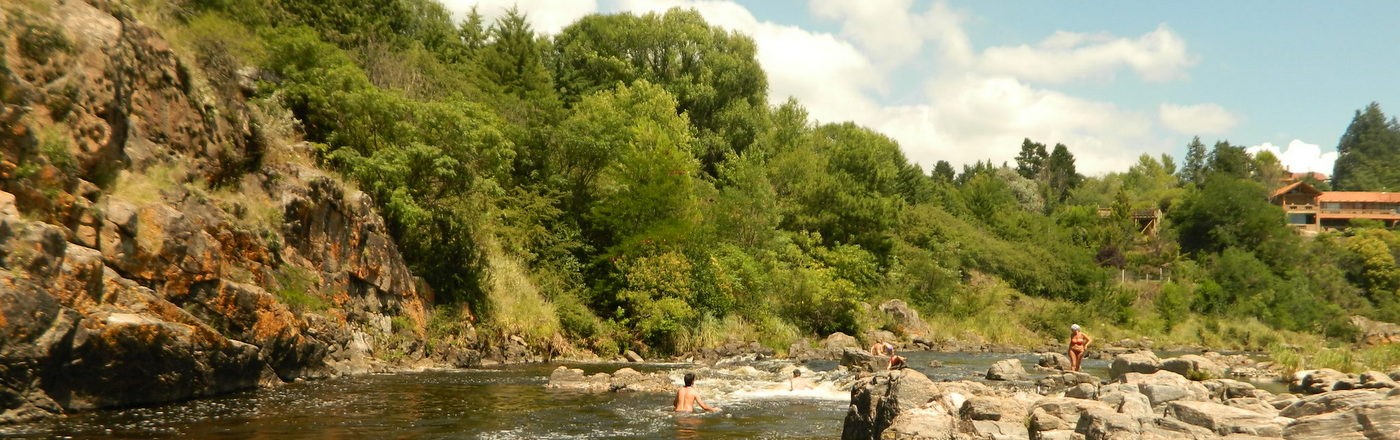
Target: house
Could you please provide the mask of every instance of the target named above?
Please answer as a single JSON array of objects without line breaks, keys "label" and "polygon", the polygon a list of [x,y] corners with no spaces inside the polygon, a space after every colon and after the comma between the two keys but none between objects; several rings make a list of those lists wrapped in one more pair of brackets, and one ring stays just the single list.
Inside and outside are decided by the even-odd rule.
[{"label": "house", "polygon": [[1385,226],[1393,228],[1400,224],[1400,193],[1379,192],[1331,191],[1320,191],[1305,182],[1299,181],[1280,188],[1270,195],[1270,202],[1280,207],[1286,212],[1288,225],[1303,232],[1314,233],[1324,230],[1347,227],[1353,219],[1365,219],[1381,221]]}]

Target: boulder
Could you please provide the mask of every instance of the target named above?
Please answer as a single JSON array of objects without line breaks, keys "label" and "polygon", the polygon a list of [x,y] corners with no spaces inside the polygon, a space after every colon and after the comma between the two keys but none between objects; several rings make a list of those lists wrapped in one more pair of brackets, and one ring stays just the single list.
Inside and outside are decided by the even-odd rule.
[{"label": "boulder", "polygon": [[889,358],[882,356],[876,356],[858,348],[844,347],[840,359],[840,365],[841,365],[856,371],[875,372],[888,370],[889,364]]},{"label": "boulder", "polygon": [[1095,409],[1114,413],[1114,409],[1104,402],[1090,400],[1067,398],[1046,398],[1038,401],[1030,407],[1030,427],[1032,431],[1040,432],[1062,430],[1073,430],[1078,426],[1081,415],[1087,411]]},{"label": "boulder", "polygon": [[1186,423],[1208,429],[1219,435],[1242,434],[1266,437],[1282,437],[1283,428],[1291,419],[1279,418],[1213,402],[1185,401],[1174,401],[1167,404],[1166,413],[1170,416]]},{"label": "boulder", "polygon": [[1285,438],[1292,440],[1391,439],[1400,438],[1400,400],[1387,399],[1365,402],[1341,411],[1310,415],[1299,418],[1285,428],[1283,434]]},{"label": "boulder", "polygon": [[1120,440],[1137,439],[1141,437],[1141,424],[1137,418],[1106,409],[1097,408],[1087,410],[1079,417],[1075,428],[1075,432],[1084,436],[1085,440]]},{"label": "boulder", "polygon": [[946,432],[954,422],[953,411],[941,405],[935,405],[931,408],[921,408],[937,394],[935,384],[925,376],[912,369],[903,370],[878,372],[852,387],[849,409],[843,423],[842,439],[878,439],[895,424],[897,416],[902,416],[896,432],[916,433],[927,428],[931,432]]},{"label": "boulder", "polygon": [[1385,395],[1372,390],[1344,390],[1313,395],[1304,397],[1281,409],[1279,413],[1283,417],[1298,418],[1343,410],[1373,401],[1383,399]]},{"label": "boulder", "polygon": [[1210,393],[1204,385],[1190,380],[1178,374],[1166,371],[1159,371],[1152,374],[1128,373],[1119,379],[1121,383],[1136,385],[1141,393],[1147,396],[1155,408],[1164,403],[1179,400],[1206,400]]},{"label": "boulder", "polygon": [[1065,396],[1070,398],[1085,399],[1096,399],[1099,391],[1098,387],[1091,384],[1079,384],[1069,388],[1065,392]]},{"label": "boulder", "polygon": [[1363,345],[1384,345],[1400,343],[1400,325],[1386,322],[1375,321],[1361,316],[1353,316],[1350,321],[1357,329],[1359,334],[1358,341]]},{"label": "boulder", "polygon": [[1134,417],[1150,417],[1154,414],[1149,397],[1134,390],[1115,390],[1106,392],[1099,396],[1098,400],[1102,401],[1119,413],[1125,414]]},{"label": "boulder", "polygon": [[1179,374],[1185,377],[1197,380],[1201,380],[1215,378],[1221,378],[1225,376],[1225,368],[1213,361],[1205,357],[1197,355],[1183,355],[1178,357],[1163,360],[1161,364],[1161,369]]},{"label": "boulder", "polygon": [[1041,367],[1055,369],[1063,371],[1068,371],[1071,367],[1071,363],[1068,357],[1064,353],[1048,352],[1038,353],[1038,360],[1037,365]]},{"label": "boulder", "polygon": [[894,299],[885,302],[879,305],[878,310],[893,320],[895,324],[895,333],[906,337],[919,336],[928,336],[931,332],[929,327],[920,317],[918,311],[908,306],[904,301],[898,299]]},{"label": "boulder", "polygon": [[998,381],[1021,380],[1027,378],[1027,373],[1021,365],[1020,360],[1015,358],[1011,358],[995,362],[988,370],[985,375],[985,379]]},{"label": "boulder", "polygon": [[1376,371],[1368,371],[1360,374],[1358,380],[1358,388],[1374,389],[1381,388],[1391,389],[1400,386],[1394,379],[1383,373]]},{"label": "boulder", "polygon": [[821,348],[829,354],[831,359],[839,359],[845,348],[851,348],[859,350],[864,349],[855,337],[839,332],[835,332],[830,335],[821,342]]},{"label": "boulder", "polygon": [[1136,373],[1149,374],[1154,373],[1161,369],[1161,361],[1155,354],[1150,351],[1139,351],[1137,352],[1127,353],[1118,355],[1113,359],[1110,365],[1110,378],[1115,380],[1129,373]]},{"label": "boulder", "polygon": [[1321,369],[1317,370],[1306,370],[1295,373],[1294,380],[1290,385],[1290,391],[1297,393],[1310,394],[1316,394],[1334,390],[1339,382],[1345,382],[1350,380],[1350,377],[1344,373],[1330,369]]},{"label": "boulder", "polygon": [[1006,396],[974,395],[967,398],[961,407],[959,413],[960,419],[974,421],[1009,421],[1019,423],[1023,422],[1022,417],[1027,411],[1027,396],[1021,395]]},{"label": "boulder", "polygon": [[626,350],[624,353],[624,357],[628,362],[637,363],[641,363],[645,361],[639,354],[632,350]]}]

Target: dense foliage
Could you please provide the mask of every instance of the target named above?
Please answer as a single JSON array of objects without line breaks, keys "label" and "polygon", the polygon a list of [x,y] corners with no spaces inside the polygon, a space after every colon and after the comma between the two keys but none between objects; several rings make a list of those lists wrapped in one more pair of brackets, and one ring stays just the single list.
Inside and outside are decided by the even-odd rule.
[{"label": "dense foliage", "polygon": [[[1087,178],[1077,172],[1071,146],[1025,142],[1012,167],[981,162],[956,171],[942,160],[928,173],[906,159],[895,140],[852,123],[815,124],[798,102],[767,105],[767,87],[751,38],[709,25],[695,11],[588,16],[548,38],[539,34],[515,11],[490,24],[474,13],[458,24],[432,0],[198,0],[176,15],[186,23],[216,23],[254,37],[256,47],[231,61],[261,69],[257,98],[290,108],[321,160],[374,197],[412,268],[434,288],[443,304],[466,304],[481,316],[489,337],[521,336],[538,343],[562,336],[603,355],[630,348],[660,352],[686,351],[740,337],[783,349],[798,337],[893,328],[866,311],[885,299],[905,299],[935,322],[988,319],[987,334],[1015,327],[1038,337],[1056,336],[1073,319],[1140,333],[1165,332],[1192,319],[1255,317],[1273,327],[1345,335],[1347,313],[1400,318],[1400,241],[1393,232],[1367,228],[1306,241],[1287,231],[1281,211],[1265,199],[1282,174],[1277,159],[1219,141],[1210,152],[1195,138],[1181,170],[1170,156],[1144,156],[1127,172]],[[1367,118],[1349,128],[1343,158],[1379,160],[1373,150],[1393,147],[1366,133],[1395,126]],[[1167,211],[1151,229],[1138,213]],[[1380,176],[1374,167],[1358,166],[1350,176]]]}]

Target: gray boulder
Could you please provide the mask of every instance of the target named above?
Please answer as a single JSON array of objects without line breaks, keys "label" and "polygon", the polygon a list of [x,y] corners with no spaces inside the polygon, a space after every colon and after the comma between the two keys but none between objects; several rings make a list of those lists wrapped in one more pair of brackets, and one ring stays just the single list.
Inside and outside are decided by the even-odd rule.
[{"label": "gray boulder", "polygon": [[1213,402],[1185,401],[1174,401],[1167,404],[1166,413],[1170,416],[1186,423],[1208,429],[1219,435],[1242,434],[1266,437],[1282,437],[1284,427],[1291,419],[1279,418]]},{"label": "gray boulder", "polygon": [[1353,407],[1340,411],[1311,415],[1299,418],[1284,429],[1283,436],[1290,440],[1392,439],[1400,438],[1400,400],[1387,399],[1362,403]]},{"label": "gray boulder", "polygon": [[[1347,374],[1331,369],[1321,369],[1317,370],[1307,370],[1296,373],[1294,380],[1290,385],[1290,391],[1297,393],[1310,394],[1316,394],[1339,389],[1336,385],[1340,382],[1346,382],[1351,379]],[[1344,386],[1343,389],[1349,389],[1349,387]]]},{"label": "gray boulder", "polygon": [[1071,363],[1068,357],[1064,353],[1050,352],[1038,353],[1038,360],[1037,365],[1041,367],[1066,371],[1070,370],[1071,366]]},{"label": "gray boulder", "polygon": [[1215,378],[1221,378],[1225,376],[1225,368],[1221,366],[1217,363],[1205,357],[1197,355],[1185,355],[1174,358],[1170,358],[1162,361],[1161,365],[1161,369],[1174,372],[1188,378],[1199,380]]},{"label": "gray boulder", "polygon": [[888,370],[889,364],[889,358],[882,356],[876,356],[858,348],[844,347],[840,359],[840,365],[841,365],[856,371],[876,372]]},{"label": "gray boulder", "polygon": [[1161,361],[1155,354],[1150,351],[1137,351],[1139,352],[1126,353],[1118,355],[1113,359],[1110,365],[1110,378],[1114,380],[1121,377],[1126,374],[1131,373],[1151,374],[1160,370],[1162,365]]},{"label": "gray boulder", "polygon": [[1025,379],[1028,376],[1021,364],[1019,359],[1012,358],[995,362],[986,373],[985,378],[989,380],[1004,381]]},{"label": "gray boulder", "polygon": [[1344,390],[1308,396],[1302,398],[1281,409],[1279,414],[1284,417],[1297,418],[1339,411],[1384,398],[1384,394],[1371,390]]}]

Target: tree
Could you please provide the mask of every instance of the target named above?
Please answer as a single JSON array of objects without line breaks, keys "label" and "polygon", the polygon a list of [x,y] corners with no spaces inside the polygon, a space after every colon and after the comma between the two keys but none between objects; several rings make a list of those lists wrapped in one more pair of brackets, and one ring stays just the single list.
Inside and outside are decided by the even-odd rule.
[{"label": "tree", "polygon": [[1199,186],[1204,183],[1206,171],[1206,161],[1207,155],[1206,148],[1197,135],[1187,146],[1186,162],[1184,166],[1181,170],[1181,180],[1183,185],[1188,184]]},{"label": "tree", "polygon": [[1286,171],[1278,158],[1271,151],[1261,151],[1256,154],[1251,162],[1251,174],[1254,180],[1265,186],[1266,189],[1272,189],[1281,185],[1283,181]]},{"label": "tree", "polygon": [[1082,180],[1082,176],[1077,173],[1074,157],[1063,144],[1057,143],[1049,157],[1046,168],[1049,175],[1048,182],[1052,201],[1059,203],[1066,200],[1071,190],[1078,187]]},{"label": "tree", "polygon": [[1040,180],[1047,164],[1048,158],[1045,145],[1040,143],[1034,143],[1028,138],[1024,138],[1020,151],[1016,158],[1017,165],[1016,170],[1018,174],[1025,178],[1035,180]]},{"label": "tree", "polygon": [[1363,110],[1358,110],[1337,146],[1339,156],[1334,165],[1333,186],[1338,190],[1361,191],[1400,191],[1400,147],[1400,123],[1393,118],[1387,120],[1378,103],[1373,102]]},{"label": "tree", "polygon": [[949,162],[942,160],[936,162],[931,175],[938,182],[951,184],[954,180],[955,176],[955,171]]},{"label": "tree", "polygon": [[756,58],[757,46],[750,37],[709,25],[697,11],[675,8],[663,14],[650,13],[639,16],[630,13],[587,16],[562,30],[555,38],[556,77],[566,102],[573,103],[594,92],[645,79],[664,88],[677,99],[680,111],[686,114],[698,132],[696,137],[704,147],[697,152],[707,172],[713,174],[718,163],[730,154],[741,153],[753,140],[746,130],[724,130],[725,121],[743,120],[757,109],[766,106],[767,84],[766,77]]},{"label": "tree", "polygon": [[1252,251],[1272,239],[1291,234],[1284,224],[1284,214],[1280,208],[1269,203],[1267,199],[1267,191],[1261,185],[1246,179],[1238,179],[1222,174],[1211,177],[1199,190],[1189,192],[1169,213],[1169,218],[1179,231],[1181,247],[1184,252],[1197,252],[1214,253],[1229,247],[1237,247],[1248,251]]},{"label": "tree", "polygon": [[1251,172],[1252,160],[1243,146],[1234,146],[1225,141],[1218,141],[1212,149],[1208,159],[1207,176],[1219,174],[1227,175],[1233,178],[1250,178]]}]

